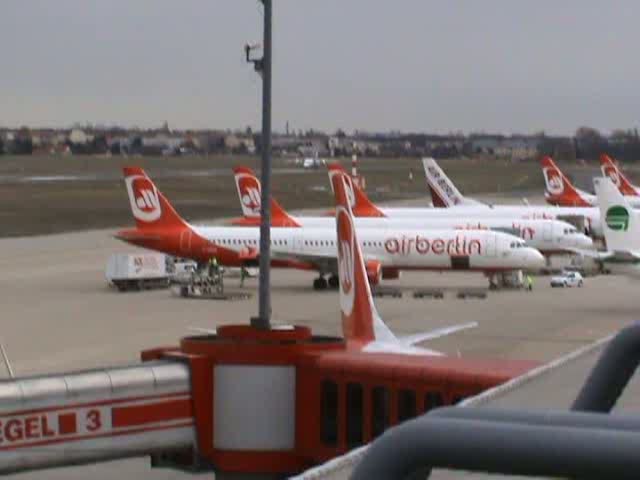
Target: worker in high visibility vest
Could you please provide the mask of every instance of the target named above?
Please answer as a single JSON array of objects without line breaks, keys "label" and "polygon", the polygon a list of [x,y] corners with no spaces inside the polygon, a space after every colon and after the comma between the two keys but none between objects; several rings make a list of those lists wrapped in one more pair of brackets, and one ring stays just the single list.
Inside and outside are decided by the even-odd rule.
[{"label": "worker in high visibility vest", "polygon": [[219,265],[216,257],[215,256],[210,258],[209,263],[209,276],[212,277],[220,272],[219,271]]},{"label": "worker in high visibility vest", "polygon": [[533,287],[533,279],[531,275],[529,274],[527,274],[526,279],[526,283],[527,289],[528,291],[532,291]]}]

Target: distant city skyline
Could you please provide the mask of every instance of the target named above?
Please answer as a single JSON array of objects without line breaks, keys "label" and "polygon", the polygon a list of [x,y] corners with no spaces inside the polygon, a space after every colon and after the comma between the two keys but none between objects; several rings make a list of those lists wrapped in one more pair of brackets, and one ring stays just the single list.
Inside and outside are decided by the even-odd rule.
[{"label": "distant city skyline", "polygon": [[[583,124],[609,134],[613,129],[630,129],[638,127],[640,67],[632,58],[640,38],[636,23],[640,10],[639,2],[622,0],[611,5],[593,0],[514,2],[503,0],[476,2],[462,0],[383,2],[379,0],[281,0],[274,2],[274,128],[284,132],[287,120],[295,130],[391,131],[440,133],[462,132],[517,133],[530,134],[542,130],[551,135],[571,135]],[[3,69],[0,79],[0,127],[66,127],[85,123],[147,128],[160,127],[164,121],[179,129],[239,129],[259,127],[260,80],[243,59],[243,44],[261,39],[261,5],[255,0],[124,1],[40,0],[5,0],[0,18]]]}]

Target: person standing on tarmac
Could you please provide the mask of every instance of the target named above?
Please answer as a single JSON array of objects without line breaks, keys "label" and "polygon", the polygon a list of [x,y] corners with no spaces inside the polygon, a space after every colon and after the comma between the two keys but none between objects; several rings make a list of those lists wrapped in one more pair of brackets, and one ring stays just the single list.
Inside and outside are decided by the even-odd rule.
[{"label": "person standing on tarmac", "polygon": [[209,276],[212,277],[218,273],[219,269],[217,258],[215,256],[210,258],[209,263]]},{"label": "person standing on tarmac", "polygon": [[241,267],[240,272],[240,286],[241,288],[244,286],[244,282],[248,272],[247,272],[245,267]]},{"label": "person standing on tarmac", "polygon": [[533,287],[533,279],[531,275],[529,274],[527,274],[526,279],[527,287],[528,291],[532,291]]}]

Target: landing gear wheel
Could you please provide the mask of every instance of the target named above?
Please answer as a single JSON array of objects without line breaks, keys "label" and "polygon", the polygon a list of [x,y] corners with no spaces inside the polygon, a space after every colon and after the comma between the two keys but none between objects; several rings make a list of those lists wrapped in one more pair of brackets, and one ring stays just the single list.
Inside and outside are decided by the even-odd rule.
[{"label": "landing gear wheel", "polygon": [[333,289],[337,289],[339,286],[339,277],[336,275],[331,275],[328,280],[328,285]]},{"label": "landing gear wheel", "polygon": [[327,287],[327,282],[325,278],[323,277],[319,277],[314,280],[313,284],[313,288],[316,290],[325,290]]}]

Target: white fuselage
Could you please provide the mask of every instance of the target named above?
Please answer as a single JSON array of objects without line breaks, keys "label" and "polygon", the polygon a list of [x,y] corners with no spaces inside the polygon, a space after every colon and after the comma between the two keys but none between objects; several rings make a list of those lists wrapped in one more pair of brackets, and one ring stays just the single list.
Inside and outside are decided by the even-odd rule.
[{"label": "white fuselage", "polygon": [[[482,217],[453,215],[441,215],[437,218],[413,217],[355,217],[356,227],[360,229],[415,229],[419,230],[438,229],[483,230],[493,230],[508,233],[519,237],[525,241],[527,245],[538,250],[545,255],[564,253],[571,253],[578,249],[593,249],[593,241],[570,224],[566,222],[556,220],[522,219],[515,220],[509,217]],[[294,219],[304,227],[323,228],[333,228],[335,221],[332,217],[313,217],[301,216]]]},{"label": "white fuselage", "polygon": [[[534,270],[543,267],[544,257],[536,250],[527,246],[520,238],[505,233],[483,230],[430,230],[383,228],[359,229],[358,237],[366,260],[378,261],[383,268],[447,270],[451,269],[492,271],[526,269]],[[274,258],[298,260],[318,265],[328,265],[327,260],[336,258],[337,253],[335,228],[271,228],[271,246]],[[223,247],[240,252],[248,247],[259,249],[259,229],[255,227],[214,227],[192,226],[196,233]]]},{"label": "white fuselage", "polygon": [[504,206],[500,205],[492,206],[463,206],[444,208],[381,208],[382,213],[391,218],[408,217],[418,217],[424,220],[447,218],[472,218],[476,220],[485,220],[489,218],[501,218],[513,221],[526,220],[560,220],[574,218],[584,218],[586,227],[594,236],[601,237],[603,233],[599,209],[595,207],[567,207],[545,206]]}]

